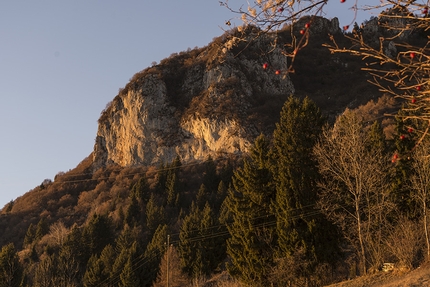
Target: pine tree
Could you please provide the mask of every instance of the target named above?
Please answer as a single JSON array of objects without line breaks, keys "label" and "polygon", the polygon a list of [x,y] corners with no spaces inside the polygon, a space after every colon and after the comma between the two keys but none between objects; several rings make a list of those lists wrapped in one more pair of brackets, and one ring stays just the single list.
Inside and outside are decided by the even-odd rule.
[{"label": "pine tree", "polygon": [[120,275],[120,278],[119,287],[137,287],[141,286],[140,283],[139,279],[135,272],[133,268],[133,263],[132,265],[131,257],[129,257]]},{"label": "pine tree", "polygon": [[250,151],[249,159],[245,159],[243,167],[236,170],[232,179],[234,185],[229,188],[227,198],[223,204],[225,211],[223,218],[222,223],[226,225],[231,236],[227,241],[227,252],[230,256],[231,262],[227,267],[230,274],[246,284],[253,284],[253,286],[261,286],[268,283],[268,276],[270,269],[273,264],[273,247],[274,233],[273,222],[274,218],[271,214],[270,209],[270,205],[274,197],[274,189],[272,185],[273,178],[269,168],[269,143],[262,134],[256,140]]},{"label": "pine tree", "polygon": [[217,187],[219,183],[220,179],[217,173],[217,169],[216,164],[211,156],[209,155],[204,165],[205,169],[203,175],[203,183],[206,187],[207,188],[209,193],[217,192],[216,191]]},{"label": "pine tree", "polygon": [[190,276],[197,278],[203,275],[209,275],[212,270],[215,269],[222,260],[225,253],[223,239],[218,236],[213,236],[220,231],[219,222],[214,216],[209,204],[207,202],[205,206],[201,211],[193,202],[190,214],[185,217],[180,229],[180,236],[179,250],[182,263],[185,272]]},{"label": "pine tree", "polygon": [[27,230],[24,240],[24,246],[28,246],[28,245],[32,244],[35,238],[36,233],[36,229],[35,227],[31,222]]},{"label": "pine tree", "polygon": [[131,227],[133,227],[139,224],[141,216],[141,212],[138,200],[135,193],[130,193],[130,198],[131,202],[125,214],[125,223],[129,225]]},{"label": "pine tree", "polygon": [[150,243],[148,244],[144,253],[145,263],[146,261],[145,268],[144,276],[141,280],[144,286],[150,286],[155,280],[157,276],[157,269],[160,264],[160,261],[163,253],[165,253],[167,246],[166,247],[167,242],[166,241],[168,233],[168,229],[167,225],[160,225],[155,232],[152,238]]},{"label": "pine tree", "polygon": [[159,206],[154,194],[153,192],[146,206],[146,225],[149,230],[150,230],[151,234],[157,229],[159,225],[164,223],[165,222],[165,218],[164,209],[162,206]]},{"label": "pine tree", "polygon": [[37,241],[39,240],[45,235],[49,232],[49,228],[48,223],[47,223],[45,218],[41,218],[38,223],[36,229],[35,237],[35,241]]},{"label": "pine tree", "polygon": [[104,269],[103,262],[102,261],[98,259],[96,255],[93,255],[88,262],[86,271],[83,278],[83,283],[85,287],[93,287],[100,286],[101,283],[105,282],[109,278],[105,272],[104,273]]},{"label": "pine tree", "polygon": [[401,116],[396,118],[396,123],[394,139],[394,149],[392,152],[392,166],[390,183],[392,183],[392,195],[394,202],[400,211],[410,218],[416,218],[417,216],[414,204],[408,183],[409,178],[413,175],[414,172],[411,165],[412,164],[411,159],[412,152],[417,140],[417,136],[415,131],[418,127],[410,120],[404,121]]},{"label": "pine tree", "polygon": [[[293,257],[300,250],[300,257],[311,263],[304,268],[302,276],[308,276],[317,262],[326,260],[332,254],[327,254],[331,249],[324,245],[318,246],[316,242],[323,243],[326,238],[322,240],[316,237],[325,234],[329,238],[330,232],[319,232],[318,229],[325,225],[317,221],[323,217],[318,213],[316,206],[317,200],[317,185],[319,178],[317,163],[313,155],[313,148],[317,141],[325,121],[316,105],[307,97],[302,101],[291,96],[285,103],[282,109],[279,122],[276,126],[273,136],[273,147],[271,153],[273,164],[271,168],[274,176],[276,189],[276,197],[272,207],[277,219],[278,253],[278,258]],[[329,244],[336,245],[336,241]]]},{"label": "pine tree", "polygon": [[23,268],[21,265],[13,243],[3,246],[0,252],[0,286],[11,287],[20,287],[24,279]]},{"label": "pine tree", "polygon": [[85,227],[83,236],[88,239],[88,244],[91,254],[100,254],[104,247],[112,242],[113,237],[112,226],[110,219],[106,215],[102,215],[94,214],[86,227]]},{"label": "pine tree", "polygon": [[136,198],[144,203],[145,203],[149,200],[150,192],[149,185],[145,176],[144,176],[140,178],[137,183],[135,183],[131,189],[131,194],[134,194]]}]

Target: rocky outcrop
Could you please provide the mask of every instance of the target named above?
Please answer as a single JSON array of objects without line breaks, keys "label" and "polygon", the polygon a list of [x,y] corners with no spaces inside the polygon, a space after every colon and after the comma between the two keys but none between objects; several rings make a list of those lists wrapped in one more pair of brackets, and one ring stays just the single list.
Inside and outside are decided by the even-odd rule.
[{"label": "rocky outcrop", "polygon": [[268,69],[262,69],[262,57],[256,57],[254,53],[262,52],[259,46],[265,46],[270,39],[265,37],[254,42],[252,47],[248,47],[246,53],[239,53],[241,44],[231,32],[217,39],[207,47],[172,56],[164,61],[137,74],[115,98],[110,105],[101,115],[94,150],[93,167],[96,169],[109,164],[117,164],[121,166],[151,165],[163,162],[169,162],[177,156],[184,162],[206,159],[210,155],[215,158],[229,154],[240,154],[247,151],[257,134],[270,132],[274,122],[267,120],[274,111],[264,107],[272,100],[276,100],[294,93],[293,85],[286,73],[276,74],[275,69],[281,71],[287,67],[286,58],[278,48],[265,56],[266,61],[270,64]]}]

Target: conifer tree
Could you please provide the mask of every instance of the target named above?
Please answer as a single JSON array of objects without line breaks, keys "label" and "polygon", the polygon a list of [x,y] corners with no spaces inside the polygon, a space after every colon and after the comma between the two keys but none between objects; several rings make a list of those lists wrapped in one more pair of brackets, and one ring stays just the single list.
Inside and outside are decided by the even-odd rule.
[{"label": "conifer tree", "polygon": [[37,241],[39,240],[45,235],[49,232],[49,228],[48,223],[47,223],[45,218],[41,218],[38,223],[36,229],[35,237],[35,241]]},{"label": "conifer tree", "polygon": [[0,286],[11,287],[20,287],[24,279],[23,268],[20,262],[13,243],[3,246],[0,252]]},{"label": "conifer tree", "polygon": [[107,276],[109,275],[104,272],[104,267],[102,261],[98,259],[96,255],[93,255],[88,262],[86,271],[83,278],[83,285],[86,287],[93,287],[100,286],[101,283],[106,281],[109,277]]},{"label": "conifer tree", "polygon": [[157,229],[159,225],[164,223],[165,221],[165,214],[163,206],[159,206],[154,193],[152,193],[148,202],[146,206],[146,225],[149,230],[150,230],[151,234]]},{"label": "conifer tree", "polygon": [[167,248],[166,244],[167,244],[166,240],[168,235],[168,229],[167,225],[160,225],[155,232],[149,244],[148,244],[144,253],[145,262],[148,262],[145,265],[145,270],[143,278],[141,278],[141,281],[144,286],[150,286],[157,276],[157,269],[159,265],[162,256],[165,252]]},{"label": "conifer tree", "polygon": [[219,225],[218,221],[214,216],[209,204],[207,202],[202,211],[193,202],[191,209],[190,214],[185,217],[180,229],[180,240],[179,249],[182,265],[186,273],[194,278],[204,275],[208,275],[222,260],[222,256],[225,252],[222,238],[217,235],[219,231]]},{"label": "conifer tree", "polygon": [[394,139],[394,149],[392,152],[392,168],[390,181],[392,184],[392,194],[393,200],[400,212],[404,213],[407,216],[412,219],[417,217],[413,199],[408,184],[408,180],[413,174],[412,164],[411,160],[412,153],[418,137],[416,133],[417,127],[415,123],[411,120],[402,120],[403,111],[399,112],[400,117],[396,117],[396,123]]},{"label": "conifer tree", "polygon": [[31,222],[27,230],[24,240],[24,245],[27,246],[33,243],[36,233],[36,229],[35,227]]},{"label": "conifer tree", "polygon": [[131,260],[131,256],[130,256],[127,261],[120,275],[120,278],[119,287],[140,287],[140,281],[133,268],[133,265]]},{"label": "conifer tree", "polygon": [[246,284],[254,284],[254,286],[261,286],[268,283],[268,275],[273,262],[273,251],[274,231],[273,224],[274,218],[270,211],[270,205],[274,197],[274,189],[272,185],[273,178],[269,168],[269,143],[262,134],[256,140],[250,151],[250,157],[245,159],[243,167],[236,170],[232,179],[234,185],[229,188],[227,197],[223,205],[226,209],[222,223],[226,225],[231,237],[227,241],[227,253],[229,254],[231,262],[227,267],[230,274]]},{"label": "conifer tree", "polygon": [[139,224],[141,216],[141,212],[138,200],[135,193],[131,193],[130,196],[131,203],[127,209],[125,216],[125,223],[132,227],[138,224]]},{"label": "conifer tree", "polygon": [[210,193],[216,192],[217,187],[219,183],[220,179],[217,173],[217,169],[216,164],[211,156],[209,155],[204,165],[205,169],[203,175],[203,183],[206,187]]},{"label": "conifer tree", "polygon": [[131,193],[134,194],[136,198],[144,203],[146,203],[149,199],[150,194],[149,185],[147,180],[145,176],[144,176],[140,178],[137,183],[135,183],[131,189]]},{"label": "conifer tree", "polygon": [[112,225],[110,219],[105,215],[94,214],[90,220],[87,226],[85,227],[83,236],[88,240],[88,246],[90,250],[91,254],[97,254],[99,255],[106,245],[112,243],[113,238]]},{"label": "conifer tree", "polygon": [[[316,243],[322,243],[330,239],[330,230],[318,232],[318,229],[323,227],[323,223],[317,221],[323,217],[317,212],[317,185],[319,178],[317,164],[312,152],[324,125],[325,121],[315,103],[306,97],[302,100],[291,96],[285,103],[280,114],[280,120],[277,124],[273,136],[273,147],[271,153],[273,164],[271,168],[274,176],[276,189],[276,197],[273,203],[273,210],[277,218],[278,258],[293,257],[300,250],[300,257],[308,261],[306,266],[303,270],[302,276],[308,276],[312,269],[318,261],[325,261],[331,255],[327,253],[328,244],[324,246]],[[318,236],[328,236],[319,240]],[[334,240],[330,245],[337,245]]]}]

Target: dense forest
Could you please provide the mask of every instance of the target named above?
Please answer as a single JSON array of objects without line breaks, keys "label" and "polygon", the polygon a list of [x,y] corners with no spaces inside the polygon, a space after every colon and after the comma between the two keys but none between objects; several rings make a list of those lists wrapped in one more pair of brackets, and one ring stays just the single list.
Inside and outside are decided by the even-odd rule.
[{"label": "dense forest", "polygon": [[[379,270],[384,262],[396,262],[397,266],[408,269],[416,267],[430,256],[430,244],[427,226],[427,206],[430,175],[428,156],[430,146],[424,142],[417,145],[416,122],[397,120],[388,125],[375,116],[375,109],[387,105],[387,97],[354,110],[347,109],[330,125],[315,103],[308,98],[301,99],[290,96],[284,105],[272,136],[258,136],[247,158],[208,158],[204,163],[181,164],[179,159],[156,167],[124,168],[111,166],[90,174],[91,159],[86,159],[74,170],[58,174],[54,181],[47,180],[26,195],[26,201],[10,202],[2,211],[2,223],[27,229],[23,238],[6,231],[2,236],[3,246],[0,253],[0,282],[5,286],[166,286],[168,280],[170,286],[202,286],[217,274],[229,274],[229,280],[252,286],[320,286]],[[21,214],[30,205],[34,205],[33,216]],[[26,222],[20,221],[23,217],[32,219]]]}]

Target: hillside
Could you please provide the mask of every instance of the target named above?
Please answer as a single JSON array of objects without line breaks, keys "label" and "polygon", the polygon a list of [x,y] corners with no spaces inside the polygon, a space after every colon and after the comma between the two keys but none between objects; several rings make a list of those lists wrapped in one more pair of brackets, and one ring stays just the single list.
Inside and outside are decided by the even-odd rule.
[{"label": "hillside", "polygon": [[[333,34],[338,44],[348,46],[349,42],[340,31],[337,21],[317,18],[309,41],[295,61],[293,74],[286,73],[287,61],[279,47],[273,48],[271,44],[275,38],[281,43],[291,42],[292,26],[254,39],[259,32],[255,27],[248,27],[244,34],[234,29],[215,39],[205,47],[175,54],[155,65],[135,74],[101,114],[94,149],[77,167],[67,172],[59,172],[53,180],[41,180],[41,184],[4,207],[0,212],[0,246],[13,246],[29,286],[42,286],[45,279],[57,286],[65,282],[71,286],[105,286],[117,286],[125,277],[144,286],[153,286],[154,281],[163,279],[164,255],[170,254],[169,241],[179,255],[172,251],[177,278],[209,281],[209,276],[220,276],[234,264],[232,246],[250,246],[252,261],[267,256],[271,269],[255,280],[305,281],[302,270],[318,270],[307,276],[319,286],[343,280],[353,273],[359,275],[358,264],[344,230],[335,226],[316,205],[317,181],[321,179],[312,149],[326,125],[331,127],[338,116],[348,109],[362,120],[364,134],[371,130],[370,126],[376,119],[381,125],[380,133],[372,139],[384,147],[385,165],[391,164],[389,158],[398,147],[398,133],[402,132],[393,119],[383,115],[398,111],[400,102],[380,94],[368,81],[368,75],[360,70],[366,63],[359,58],[331,53],[321,45],[330,41],[329,34]],[[397,280],[427,283],[429,279],[423,268],[410,273],[411,279],[402,279],[380,272],[374,277],[361,278],[335,286],[410,286],[406,285],[370,285],[380,280],[397,284]],[[296,242],[297,248],[281,261],[274,238],[287,236],[281,233],[289,228],[313,242],[313,247],[308,249]],[[246,242],[247,237],[239,233],[234,237],[240,242],[230,243],[231,233],[238,229],[246,234],[245,224],[256,231],[248,234],[257,244]],[[396,166],[390,165],[385,169],[389,175],[403,183]],[[294,196],[282,198],[290,189],[282,190],[283,185],[297,184]],[[278,229],[289,215],[295,223]],[[266,246],[258,255],[252,254],[259,244]],[[307,265],[306,258],[312,257],[322,261]],[[422,253],[418,252],[412,263],[422,262]],[[250,44],[237,40],[244,35]],[[264,70],[263,63],[270,63],[270,68]],[[235,275],[248,273],[235,269]],[[290,275],[281,270],[295,270]]]}]

